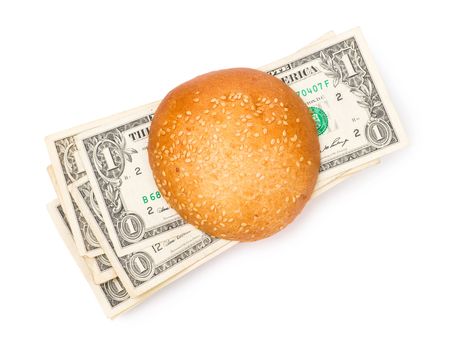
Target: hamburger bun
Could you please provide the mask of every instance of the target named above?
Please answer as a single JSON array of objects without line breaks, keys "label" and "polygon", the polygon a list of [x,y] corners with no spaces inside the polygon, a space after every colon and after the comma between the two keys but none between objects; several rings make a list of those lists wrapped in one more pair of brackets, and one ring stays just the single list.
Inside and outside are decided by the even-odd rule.
[{"label": "hamburger bun", "polygon": [[180,215],[184,220],[210,235],[225,239],[240,241],[254,241],[273,235],[295,219],[310,198],[317,179],[320,162],[320,152],[316,127],[307,107],[295,92],[280,80],[260,71],[243,68],[216,71],[199,76],[173,89],[160,103],[151,125],[148,148],[149,160],[157,186],[165,199]]}]

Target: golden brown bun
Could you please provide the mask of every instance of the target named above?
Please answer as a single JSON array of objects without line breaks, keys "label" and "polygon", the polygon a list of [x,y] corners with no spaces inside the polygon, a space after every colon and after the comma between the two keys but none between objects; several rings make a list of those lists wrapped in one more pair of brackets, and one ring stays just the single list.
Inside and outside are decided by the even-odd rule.
[{"label": "golden brown bun", "polygon": [[293,220],[300,212],[310,197],[318,175],[320,154],[316,127],[306,106],[293,90],[279,80],[267,74],[253,69],[238,68],[217,71],[199,76],[175,88],[160,103],[151,126],[148,149],[149,159],[156,183],[167,202],[189,223],[210,235],[230,240],[253,241],[267,237],[279,231]]}]

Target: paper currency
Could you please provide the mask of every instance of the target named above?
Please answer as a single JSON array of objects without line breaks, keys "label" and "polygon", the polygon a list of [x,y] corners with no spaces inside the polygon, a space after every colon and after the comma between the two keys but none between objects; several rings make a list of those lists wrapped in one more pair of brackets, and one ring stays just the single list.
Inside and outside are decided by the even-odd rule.
[{"label": "paper currency", "polygon": [[[167,204],[161,196],[153,180],[147,157],[147,142],[150,124],[158,102],[150,104],[53,135],[46,139],[53,167],[48,170],[63,208],[55,200],[50,210],[65,240],[107,314],[112,317],[134,306],[159,289],[238,243],[216,239],[205,234],[186,223]],[[312,197],[318,196],[362,169],[378,164],[380,157],[401,147],[406,143],[405,134],[359,30],[355,29],[338,36],[331,32],[292,55],[261,68],[287,83],[305,102],[312,112],[317,125],[321,149],[321,169]],[[67,231],[66,217],[70,217]]]},{"label": "paper currency", "polygon": [[365,41],[359,29],[355,29],[320,42],[314,46],[300,51],[290,57],[263,67],[268,73],[280,79],[290,86],[302,98],[309,108],[317,125],[321,150],[321,162],[320,173],[321,181],[349,169],[353,168],[403,147],[408,142],[397,114],[377,70]]}]

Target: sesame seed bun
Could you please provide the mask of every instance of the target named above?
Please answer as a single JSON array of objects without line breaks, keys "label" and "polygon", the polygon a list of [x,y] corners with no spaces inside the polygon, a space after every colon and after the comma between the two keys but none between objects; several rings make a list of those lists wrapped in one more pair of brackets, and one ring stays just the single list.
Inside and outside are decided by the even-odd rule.
[{"label": "sesame seed bun", "polygon": [[239,68],[216,71],[199,76],[173,89],[160,103],[151,125],[148,148],[149,160],[157,186],[168,203],[189,223],[210,235],[225,239],[241,241],[253,241],[267,237],[277,232],[295,219],[311,196],[318,175],[320,154],[316,127],[306,106],[293,90],[281,81],[263,72],[251,69]]}]

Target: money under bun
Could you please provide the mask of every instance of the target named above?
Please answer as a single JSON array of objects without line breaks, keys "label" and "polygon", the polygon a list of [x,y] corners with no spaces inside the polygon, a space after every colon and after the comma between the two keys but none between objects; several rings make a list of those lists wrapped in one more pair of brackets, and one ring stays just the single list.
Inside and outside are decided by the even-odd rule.
[{"label": "money under bun", "polygon": [[252,241],[267,237],[279,231],[296,217],[310,198],[318,175],[320,155],[316,126],[306,106],[293,90],[279,80],[263,72],[251,69],[237,68],[217,71],[199,76],[173,89],[160,103],[151,125],[148,149],[149,160],[157,186],[168,203],[189,223],[210,235],[229,240]]}]

